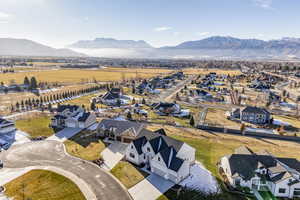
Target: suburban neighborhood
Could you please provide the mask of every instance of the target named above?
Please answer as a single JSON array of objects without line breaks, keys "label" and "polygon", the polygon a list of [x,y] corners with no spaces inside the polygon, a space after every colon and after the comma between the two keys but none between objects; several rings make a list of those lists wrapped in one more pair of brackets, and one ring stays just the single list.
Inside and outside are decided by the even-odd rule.
[{"label": "suburban neighborhood", "polygon": [[0,0],[0,200],[300,200],[300,28],[300,1],[284,0],[194,0],[184,1],[176,0],[152,1],[130,0],[114,1],[96,0],[92,1],[60,0]]}]

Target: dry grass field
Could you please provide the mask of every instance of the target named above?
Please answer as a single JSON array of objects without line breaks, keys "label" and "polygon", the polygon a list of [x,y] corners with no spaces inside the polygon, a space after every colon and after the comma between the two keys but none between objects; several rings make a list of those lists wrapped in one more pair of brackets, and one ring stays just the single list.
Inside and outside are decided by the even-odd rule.
[{"label": "dry grass field", "polygon": [[0,74],[0,80],[3,82],[8,84],[12,79],[17,83],[22,83],[25,76],[30,77],[35,76],[38,81],[47,82],[74,83],[80,83],[87,80],[91,81],[96,79],[96,80],[101,82],[114,81],[119,81],[123,79],[142,78],[150,78],[159,75],[167,73],[172,72],[172,70],[158,69],[131,69],[123,68],[125,69],[117,68],[104,68],[106,69],[92,70],[69,69],[55,70],[49,70],[28,72],[24,72],[8,74]]},{"label": "dry grass field", "polygon": [[207,114],[205,121],[205,123],[212,124],[220,125],[223,126],[228,127],[235,128],[239,129],[241,125],[241,124],[238,123],[227,119],[225,115],[226,111],[226,110],[211,108],[209,108]]},{"label": "dry grass field", "polygon": [[192,68],[187,68],[182,71],[186,74],[201,74],[199,75],[207,74],[211,72],[216,72],[218,74],[223,74],[227,75],[228,74],[232,76],[233,75],[238,75],[242,74],[240,70],[230,70],[214,69],[204,69],[200,68],[202,69]]}]

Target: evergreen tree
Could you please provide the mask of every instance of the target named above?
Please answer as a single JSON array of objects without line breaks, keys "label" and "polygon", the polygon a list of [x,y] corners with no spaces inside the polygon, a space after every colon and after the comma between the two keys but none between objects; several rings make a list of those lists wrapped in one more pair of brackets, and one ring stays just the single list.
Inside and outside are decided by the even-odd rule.
[{"label": "evergreen tree", "polygon": [[24,81],[24,85],[29,86],[30,86],[30,82],[27,76],[25,76]]},{"label": "evergreen tree", "polygon": [[95,111],[96,107],[95,103],[93,102],[92,102],[90,107],[91,109],[91,110]]},{"label": "evergreen tree", "polygon": [[127,118],[128,120],[132,120],[132,116],[131,112],[128,112],[127,114]]},{"label": "evergreen tree", "polygon": [[193,128],[195,125],[195,123],[194,118],[195,117],[191,116],[190,120],[190,124]]},{"label": "evergreen tree", "polygon": [[143,97],[142,102],[142,104],[146,104],[146,101]]},{"label": "evergreen tree", "polygon": [[30,83],[30,89],[33,90],[37,89],[37,81],[35,77],[32,77]]}]

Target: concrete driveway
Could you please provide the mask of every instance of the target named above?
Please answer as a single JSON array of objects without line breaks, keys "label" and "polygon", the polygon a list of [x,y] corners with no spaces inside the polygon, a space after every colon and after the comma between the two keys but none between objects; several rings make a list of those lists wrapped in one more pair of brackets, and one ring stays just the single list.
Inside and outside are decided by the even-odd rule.
[{"label": "concrete driveway", "polygon": [[123,159],[125,155],[126,149],[129,144],[125,144],[120,142],[115,141],[106,148],[101,152],[101,155],[104,160],[104,167],[106,170],[110,170],[114,168],[118,163],[119,162]]},{"label": "concrete driveway", "polygon": [[151,174],[145,179],[139,183],[128,190],[130,194],[134,200],[154,200],[161,196],[163,194],[168,190],[175,185],[174,183],[163,178],[155,174]]},{"label": "concrete driveway", "polygon": [[69,128],[64,128],[64,129],[58,132],[54,135],[51,136],[46,139],[48,140],[52,140],[56,141],[63,142],[77,134],[83,130],[84,129],[79,128],[75,128],[67,127]]},{"label": "concrete driveway", "polygon": [[[111,175],[90,162],[84,161],[70,156],[66,154],[62,143],[55,141],[41,141],[39,142],[32,142],[13,146],[7,151],[0,153],[0,158],[4,163],[4,169],[9,168],[25,168],[29,167],[46,169],[57,172],[68,177],[75,182],[86,196],[88,200],[117,200],[122,199],[127,200],[131,199],[126,189]],[[94,198],[89,198],[92,196],[91,191],[93,194]]]}]

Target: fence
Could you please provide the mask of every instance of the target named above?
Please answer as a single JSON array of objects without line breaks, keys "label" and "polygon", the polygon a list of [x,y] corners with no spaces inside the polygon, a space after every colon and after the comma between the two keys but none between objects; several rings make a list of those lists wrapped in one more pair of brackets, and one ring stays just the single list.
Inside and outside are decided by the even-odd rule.
[{"label": "fence", "polygon": [[300,137],[290,136],[286,136],[274,134],[260,133],[252,131],[246,131],[242,134],[241,130],[237,129],[232,129],[224,127],[211,126],[203,125],[198,125],[197,128],[203,130],[212,131],[222,133],[232,134],[239,135],[244,135],[254,137],[265,138],[270,139],[283,140],[287,141],[300,142]]}]

